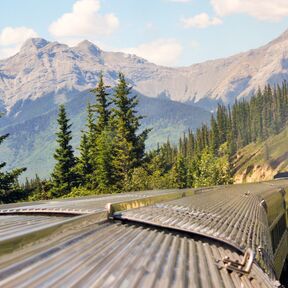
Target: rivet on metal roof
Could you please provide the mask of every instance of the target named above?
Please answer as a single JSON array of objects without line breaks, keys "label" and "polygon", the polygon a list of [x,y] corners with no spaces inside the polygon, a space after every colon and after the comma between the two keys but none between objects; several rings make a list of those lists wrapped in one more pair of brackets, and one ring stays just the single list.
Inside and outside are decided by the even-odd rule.
[{"label": "rivet on metal roof", "polygon": [[250,195],[250,191],[249,190],[243,194],[246,196],[249,196]]}]

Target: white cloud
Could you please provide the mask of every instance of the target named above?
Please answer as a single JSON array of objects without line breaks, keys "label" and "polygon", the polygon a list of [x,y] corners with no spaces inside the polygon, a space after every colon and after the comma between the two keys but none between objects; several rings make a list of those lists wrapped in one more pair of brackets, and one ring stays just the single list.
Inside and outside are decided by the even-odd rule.
[{"label": "white cloud", "polygon": [[79,0],[73,5],[72,12],[63,14],[62,16],[51,24],[49,28],[49,32],[55,37],[90,37],[100,35],[109,35],[117,29],[119,25],[119,21],[117,17],[112,13],[106,14],[105,15],[99,14],[100,6],[100,0]]},{"label": "white cloud", "polygon": [[192,17],[186,18],[181,19],[181,24],[186,28],[193,28],[191,27],[200,28],[205,28],[209,26],[213,26],[217,25],[222,24],[222,20],[220,18],[216,17],[211,17],[211,19],[207,13],[201,13]]},{"label": "white cloud", "polygon": [[18,52],[19,52],[20,46],[9,48],[5,47],[1,47],[0,45],[0,59],[4,59],[14,55]]},{"label": "white cloud", "polygon": [[38,36],[36,32],[32,29],[25,27],[14,27],[16,28],[10,27],[4,27],[0,33],[0,45],[3,46],[7,46],[11,45],[20,44],[24,42],[27,38],[36,37]]},{"label": "white cloud", "polygon": [[38,37],[38,35],[33,29],[22,26],[23,27],[7,27],[3,28],[0,32],[0,58],[6,58],[15,54],[18,52],[23,42],[29,38],[36,37]]},{"label": "white cloud", "polygon": [[288,0],[211,0],[211,4],[218,15],[223,16],[238,13],[245,13],[260,20],[277,21],[281,20],[286,16],[288,16]]},{"label": "white cloud", "polygon": [[190,0],[167,0],[170,2],[184,3],[187,3],[192,1]]},{"label": "white cloud", "polygon": [[182,47],[180,43],[175,39],[160,39],[147,43],[140,44],[138,47],[122,49],[123,52],[136,55],[146,59],[151,62],[159,65],[163,65],[167,66],[176,65],[182,52]]}]

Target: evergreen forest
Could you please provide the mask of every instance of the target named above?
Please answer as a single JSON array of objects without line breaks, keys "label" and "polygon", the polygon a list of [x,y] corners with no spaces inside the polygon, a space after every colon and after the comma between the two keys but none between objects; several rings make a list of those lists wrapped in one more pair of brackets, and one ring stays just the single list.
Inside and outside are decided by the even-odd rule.
[{"label": "evergreen forest", "polygon": [[[22,168],[11,171],[0,172],[0,202],[6,203],[24,200],[32,200],[49,199],[57,197],[71,197],[129,191],[157,189],[201,187],[233,183],[233,160],[238,150],[253,142],[260,142],[272,135],[280,133],[286,126],[288,119],[288,95],[286,82],[273,87],[269,85],[257,91],[248,101],[243,100],[235,102],[231,107],[219,104],[217,110],[212,114],[210,123],[205,123],[195,131],[189,130],[180,138],[177,145],[172,145],[169,138],[166,143],[150,151],[145,151],[145,142],[150,130],[141,128],[140,120],[146,115],[139,115],[137,108],[138,103],[137,96],[133,95],[124,75],[120,72],[117,86],[112,89],[105,84],[101,74],[97,87],[91,91],[95,96],[94,102],[87,105],[86,125],[83,130],[77,153],[73,149],[71,142],[73,136],[71,130],[73,120],[69,119],[64,105],[60,105],[57,121],[58,127],[56,134],[57,147],[54,153],[55,165],[50,179],[41,179],[36,175],[34,179],[28,179],[22,184],[18,184],[18,177],[26,168]],[[1,144],[9,135],[2,135],[0,139]],[[6,163],[0,163],[0,170],[4,167]]]}]

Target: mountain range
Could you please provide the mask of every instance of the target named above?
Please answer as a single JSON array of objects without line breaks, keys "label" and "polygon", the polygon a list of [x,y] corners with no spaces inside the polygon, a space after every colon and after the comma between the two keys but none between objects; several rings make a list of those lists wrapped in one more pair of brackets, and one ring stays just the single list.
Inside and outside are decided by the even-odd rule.
[{"label": "mountain range", "polygon": [[30,168],[29,176],[36,172],[43,176],[47,176],[51,169],[53,162],[54,137],[58,104],[65,103],[73,123],[74,141],[75,148],[79,142],[80,130],[84,128],[85,116],[85,109],[88,99],[92,100],[89,90],[97,85],[99,74],[103,72],[105,83],[113,87],[117,82],[118,75],[120,71],[124,73],[129,83],[133,88],[133,93],[139,94],[140,100],[139,112],[147,116],[143,121],[143,127],[154,127],[148,142],[148,148],[155,147],[157,142],[163,142],[169,137],[172,142],[176,142],[179,136],[188,128],[195,129],[210,118],[210,110],[215,110],[217,103],[232,104],[237,99],[250,97],[259,87],[263,87],[267,83],[274,84],[279,83],[288,78],[288,30],[276,39],[261,47],[226,58],[208,61],[186,67],[173,68],[155,65],[140,57],[119,52],[105,52],[89,41],[84,41],[73,47],[39,38],[28,39],[16,55],[0,61],[0,109],[7,114],[0,121],[0,127],[1,133],[7,132],[11,134],[10,138],[0,150],[0,157],[10,163],[9,169],[16,166],[26,166]]},{"label": "mountain range", "polygon": [[267,83],[273,84],[286,78],[288,66],[288,30],[281,35],[281,36],[262,47],[255,49],[226,58],[208,61],[186,67],[173,68],[158,66],[134,55],[114,52],[105,52],[89,41],[84,41],[73,47],[39,38],[28,39],[17,54],[7,59],[0,61],[0,96],[2,107],[10,111],[19,102],[35,100],[49,94],[53,94],[55,102],[65,101],[71,95],[95,87],[100,71],[103,71],[105,80],[108,85],[114,85],[119,71],[123,72],[135,90],[143,95],[151,97],[162,97],[181,102],[189,102],[207,107],[207,102],[223,101],[225,103],[233,103],[236,98],[247,97],[259,87],[263,87]]}]

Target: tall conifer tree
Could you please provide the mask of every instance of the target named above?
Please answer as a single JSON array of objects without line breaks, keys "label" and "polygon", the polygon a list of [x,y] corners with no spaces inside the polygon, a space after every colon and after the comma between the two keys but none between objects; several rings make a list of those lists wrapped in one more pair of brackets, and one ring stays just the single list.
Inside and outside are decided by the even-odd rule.
[{"label": "tall conifer tree", "polygon": [[112,127],[111,126],[111,112],[109,108],[111,104],[109,97],[109,93],[106,91],[110,88],[104,84],[103,75],[101,72],[97,87],[91,91],[95,93],[96,102],[93,106],[93,111],[96,115],[97,119],[95,125],[95,141],[93,144],[93,150],[94,154],[92,157],[95,164],[94,177],[93,177],[97,183],[97,188],[101,193],[109,192],[113,185],[113,173],[112,160],[114,152]]},{"label": "tall conifer tree", "polygon": [[115,138],[115,153],[113,162],[115,174],[115,180],[120,186],[122,189],[124,181],[129,179],[132,169],[139,166],[142,162],[145,151],[145,141],[150,130],[146,129],[141,133],[137,135],[137,133],[140,127],[140,120],[144,117],[137,115],[136,108],[138,101],[136,96],[130,96],[131,87],[127,85],[124,75],[120,72],[118,85],[116,86],[113,101],[115,105],[113,109],[113,126],[115,130],[116,137]]},{"label": "tall conifer tree", "polygon": [[97,136],[96,144],[97,146],[97,152],[95,162],[96,160],[96,167],[95,176],[97,183],[97,189],[102,193],[107,193],[114,189],[113,184],[114,186],[113,177],[115,173],[113,169],[113,159],[114,151],[113,134],[111,130],[107,128],[104,128],[100,135]]},{"label": "tall conifer tree", "polygon": [[110,116],[111,112],[108,107],[112,104],[109,100],[109,94],[106,90],[110,87],[104,84],[103,76],[102,72],[100,75],[98,84],[96,88],[91,91],[95,94],[96,102],[93,106],[93,110],[97,115],[97,121],[95,126],[96,132],[99,135],[106,127],[107,129],[110,120]]},{"label": "tall conifer tree", "polygon": [[79,176],[79,185],[84,186],[91,189],[95,188],[97,185],[95,178],[93,175],[94,171],[96,168],[95,158],[96,150],[96,129],[94,116],[92,111],[92,107],[90,103],[88,103],[87,108],[87,114],[86,131],[82,131],[80,146],[79,148],[80,154],[77,160],[76,171]]},{"label": "tall conifer tree", "polygon": [[75,160],[72,145],[71,147],[70,141],[72,140],[71,129],[72,124],[69,124],[70,120],[68,119],[64,105],[60,105],[59,109],[58,120],[57,118],[58,126],[57,139],[56,139],[58,146],[54,154],[54,157],[56,161],[52,175],[52,180],[53,188],[51,192],[53,196],[59,197],[69,193],[74,185],[76,180],[75,177],[74,168],[75,164]]},{"label": "tall conifer tree", "polygon": [[93,171],[91,161],[91,147],[88,139],[87,132],[83,131],[82,132],[81,140],[79,148],[80,154],[77,160],[76,169],[76,173],[77,173],[79,177],[78,181],[79,179],[78,185],[82,186],[86,186],[88,183],[90,187],[91,181],[91,176]]}]

